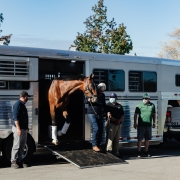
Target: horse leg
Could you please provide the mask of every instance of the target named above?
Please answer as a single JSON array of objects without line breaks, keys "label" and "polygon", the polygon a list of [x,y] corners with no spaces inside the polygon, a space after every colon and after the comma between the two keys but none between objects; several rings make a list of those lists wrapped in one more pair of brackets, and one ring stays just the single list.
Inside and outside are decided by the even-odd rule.
[{"label": "horse leg", "polygon": [[66,120],[61,130],[59,131],[58,132],[58,136],[62,136],[62,135],[66,134],[67,131],[69,127],[71,122],[70,119],[69,114],[68,116],[67,110],[64,110],[63,113],[63,115]]},{"label": "horse leg", "polygon": [[55,114],[56,116],[55,109],[55,108],[52,104],[50,107],[50,111],[52,122],[52,128],[51,133],[52,131],[52,140],[53,138],[52,142],[53,144],[58,145],[57,132],[57,126],[56,119]]}]

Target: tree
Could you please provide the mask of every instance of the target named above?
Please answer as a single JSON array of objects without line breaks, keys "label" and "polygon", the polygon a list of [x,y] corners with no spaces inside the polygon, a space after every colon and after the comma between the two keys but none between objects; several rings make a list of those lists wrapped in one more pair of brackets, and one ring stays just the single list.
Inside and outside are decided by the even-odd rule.
[{"label": "tree", "polygon": [[161,45],[161,50],[159,54],[157,55],[162,58],[167,58],[176,60],[180,60],[180,28],[178,29],[176,29],[170,34],[167,35],[171,38],[170,39],[168,42],[163,42]]},{"label": "tree", "polygon": [[[4,45],[8,45],[10,43],[10,39],[12,35],[12,34],[5,36],[1,36],[0,39],[0,43],[1,41]],[[0,26],[2,22],[3,24],[4,17],[3,19],[3,15],[4,14],[0,13]],[[0,30],[0,34],[2,31],[3,30]]]},{"label": "tree", "polygon": [[71,47],[76,47],[77,50],[81,51],[90,52],[107,53],[118,54],[122,54],[129,53],[132,49],[133,47],[132,42],[129,35],[127,35],[126,31],[126,27],[123,23],[118,26],[114,20],[114,18],[110,21],[107,20],[107,7],[104,6],[104,0],[99,0],[97,4],[92,7],[92,12],[93,10],[95,14],[87,18],[85,22],[84,23],[86,26],[86,30],[83,34],[78,32],[78,34],[75,41],[74,39],[74,45],[71,45]]},{"label": "tree", "polygon": [[[3,19],[3,15],[4,14],[0,13],[0,24],[3,22],[4,18]],[[0,30],[0,34],[2,31],[3,30]]]}]

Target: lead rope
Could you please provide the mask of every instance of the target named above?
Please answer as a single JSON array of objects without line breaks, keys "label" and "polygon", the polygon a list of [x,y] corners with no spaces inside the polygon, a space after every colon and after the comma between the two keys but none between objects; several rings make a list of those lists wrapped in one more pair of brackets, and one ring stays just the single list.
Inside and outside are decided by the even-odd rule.
[{"label": "lead rope", "polygon": [[96,115],[97,115],[97,113],[94,109],[92,105],[91,101],[89,101],[93,110]]}]

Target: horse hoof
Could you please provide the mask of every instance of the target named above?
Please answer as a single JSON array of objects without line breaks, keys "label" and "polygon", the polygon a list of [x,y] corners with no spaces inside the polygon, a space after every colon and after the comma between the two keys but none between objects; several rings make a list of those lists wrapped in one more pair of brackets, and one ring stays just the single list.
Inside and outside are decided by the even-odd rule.
[{"label": "horse hoof", "polygon": [[59,142],[57,141],[53,141],[51,142],[55,145],[59,145]]},{"label": "horse hoof", "polygon": [[57,136],[62,136],[64,134],[59,130],[57,134],[59,135]]}]

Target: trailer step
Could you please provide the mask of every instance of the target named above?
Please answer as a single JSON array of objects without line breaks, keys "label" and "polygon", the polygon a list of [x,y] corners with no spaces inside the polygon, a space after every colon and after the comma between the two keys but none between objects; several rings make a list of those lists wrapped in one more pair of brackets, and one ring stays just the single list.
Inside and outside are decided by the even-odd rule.
[{"label": "trailer step", "polygon": [[94,150],[88,148],[82,149],[71,149],[70,151],[68,147],[68,150],[61,150],[63,149],[59,146],[51,146],[45,145],[44,147],[51,151],[51,152],[59,158],[65,159],[67,161],[81,169],[86,168],[100,166],[112,165],[124,163],[128,163],[125,161],[115,156],[110,153],[97,153],[93,151]]}]

